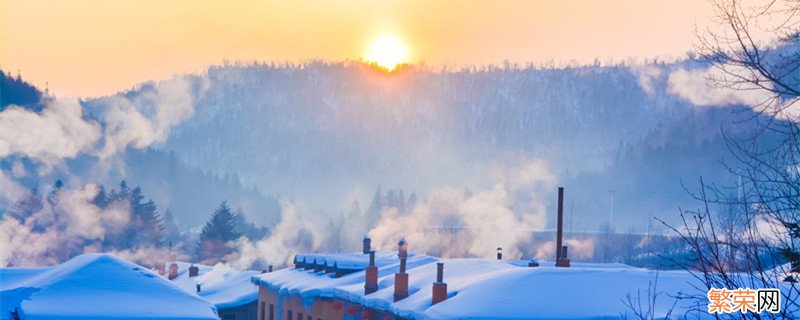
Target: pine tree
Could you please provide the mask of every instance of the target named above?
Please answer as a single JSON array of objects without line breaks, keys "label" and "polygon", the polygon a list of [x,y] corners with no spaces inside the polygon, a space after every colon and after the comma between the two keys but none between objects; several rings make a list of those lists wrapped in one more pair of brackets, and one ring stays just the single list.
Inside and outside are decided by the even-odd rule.
[{"label": "pine tree", "polygon": [[391,207],[395,208],[399,210],[401,200],[399,200],[399,196],[397,192],[393,190],[389,190],[386,194],[385,199],[385,206],[387,207]]},{"label": "pine tree", "polygon": [[99,208],[106,208],[109,203],[109,197],[103,185],[98,186],[98,192],[94,199],[92,200],[92,204],[93,204]]},{"label": "pine tree", "polygon": [[362,238],[360,237],[368,232],[365,220],[358,201],[356,198],[352,203],[346,218],[347,227],[349,236],[344,239],[344,246],[347,248],[356,248],[358,243]]},{"label": "pine tree", "polygon": [[164,233],[159,215],[155,203],[151,200],[145,202],[140,187],[136,186],[131,192],[130,204],[131,212],[131,226],[135,227],[133,232],[130,245],[133,247],[139,245],[150,245],[159,246],[163,243]]},{"label": "pine tree", "polygon": [[57,198],[63,191],[63,183],[59,178],[54,184],[53,188],[50,192],[47,197],[47,201],[52,205],[53,205],[57,202]]},{"label": "pine tree", "polygon": [[268,233],[268,229],[264,227],[257,226],[251,222],[247,221],[246,217],[244,213],[240,207],[234,214],[234,223],[235,229],[242,235],[246,237],[251,241],[260,239],[264,237]]},{"label": "pine tree", "polygon": [[32,188],[29,193],[15,204],[13,209],[9,212],[10,216],[16,219],[22,223],[29,217],[34,213],[39,211],[43,209],[44,205],[42,197],[36,188]]},{"label": "pine tree", "polygon": [[398,212],[402,214],[406,213],[407,209],[407,207],[404,193],[401,188],[398,192],[397,206]]},{"label": "pine tree", "polygon": [[213,214],[211,218],[204,227],[200,236],[200,250],[201,258],[207,261],[218,260],[231,252],[231,248],[228,245],[229,242],[239,238],[242,235],[236,230],[234,216],[226,202],[228,201],[223,201]]},{"label": "pine tree", "polygon": [[167,209],[164,214],[162,221],[162,228],[164,231],[164,239],[167,244],[176,244],[180,241],[181,235],[175,218],[171,210]]},{"label": "pine tree", "polygon": [[413,190],[407,202],[407,209],[408,211],[412,211],[417,204],[418,201],[416,193]]},{"label": "pine tree", "polygon": [[370,229],[378,219],[380,216],[384,206],[385,206],[385,199],[382,193],[381,187],[379,184],[373,197],[367,212],[365,219],[367,229]]}]

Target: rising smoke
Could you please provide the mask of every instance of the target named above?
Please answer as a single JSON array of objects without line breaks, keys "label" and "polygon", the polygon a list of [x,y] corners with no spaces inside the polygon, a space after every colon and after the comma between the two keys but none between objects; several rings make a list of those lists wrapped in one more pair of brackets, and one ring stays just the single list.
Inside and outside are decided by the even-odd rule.
[{"label": "rising smoke", "polygon": [[[16,180],[28,174],[44,177],[54,166],[66,171],[63,161],[81,156],[96,157],[95,168],[107,167],[120,160],[116,156],[128,147],[143,148],[166,140],[171,129],[194,114],[194,97],[202,97],[205,87],[202,82],[193,82],[186,77],[177,77],[156,83],[145,84],[141,94],[131,98],[121,94],[98,99],[91,108],[83,106],[78,99],[49,97],[41,113],[12,105],[0,113],[0,158],[12,163],[11,170],[0,170],[0,193],[4,203],[12,204],[23,200],[30,192]],[[0,262],[21,265],[49,265],[64,261],[78,254],[101,250],[101,244],[118,233],[129,221],[131,214],[128,203],[117,203],[102,208],[92,203],[99,191],[93,181],[87,181],[64,172],[72,179],[69,187],[53,190],[35,210],[5,210],[0,221]],[[154,257],[168,257],[168,249],[144,246],[113,252],[134,261],[153,261]],[[37,165],[32,172],[27,172],[20,161],[23,157]]]},{"label": "rising smoke", "polygon": [[547,196],[551,194],[555,184],[555,178],[544,161],[532,160],[519,165],[505,167],[496,165],[490,171],[495,183],[492,188],[475,192],[471,192],[452,187],[447,187],[431,192],[426,201],[418,203],[408,214],[402,215],[392,208],[385,209],[381,218],[369,234],[379,248],[393,249],[399,238],[404,237],[420,251],[444,257],[489,257],[493,255],[497,247],[503,247],[509,256],[521,256],[520,246],[529,242],[532,231],[544,229],[546,221]]},{"label": "rising smoke", "polygon": [[61,262],[83,252],[97,251],[90,246],[102,242],[107,236],[115,233],[129,221],[130,213],[123,204],[110,205],[105,211],[91,203],[98,192],[98,188],[91,184],[77,189],[56,191],[52,193],[43,201],[39,209],[27,214],[13,210],[6,213],[0,223],[0,261],[10,262],[16,265],[49,265]]},{"label": "rising smoke", "polygon": [[[383,207],[373,226],[364,223],[372,219],[365,214],[342,216],[341,234],[347,238],[345,251],[356,251],[358,242],[365,231],[371,238],[375,247],[384,250],[394,250],[398,240],[404,237],[411,245],[412,251],[443,257],[491,257],[498,246],[503,247],[509,256],[522,256],[522,246],[528,245],[533,231],[543,229],[546,223],[547,201],[555,187],[555,178],[543,160],[525,160],[521,163],[508,166],[495,165],[485,171],[496,182],[491,188],[474,192],[458,187],[443,187],[429,193],[406,212],[402,212],[396,207]],[[274,227],[271,234],[264,239],[252,242],[244,238],[238,240],[233,254],[227,258],[236,268],[245,268],[255,264],[289,264],[295,253],[313,251],[331,251],[331,232],[338,233],[338,229],[325,221],[305,219],[295,206],[284,204],[282,221]]]}]

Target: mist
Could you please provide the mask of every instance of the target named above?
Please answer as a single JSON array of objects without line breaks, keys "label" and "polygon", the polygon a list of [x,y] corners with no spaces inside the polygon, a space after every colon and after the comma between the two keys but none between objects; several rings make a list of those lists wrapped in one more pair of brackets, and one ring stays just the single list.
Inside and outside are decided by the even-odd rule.
[{"label": "mist", "polygon": [[[101,186],[115,186],[123,179],[143,189],[144,197],[153,201],[159,215],[172,211],[178,235],[170,244],[142,244],[113,251],[137,261],[168,256],[197,259],[193,243],[219,202],[226,200],[256,226],[269,229],[265,236],[243,236],[226,244],[232,252],[214,259],[230,261],[236,268],[288,264],[298,251],[357,251],[362,236],[369,235],[377,248],[391,251],[402,236],[419,252],[444,257],[490,257],[501,246],[509,257],[548,259],[555,245],[541,236],[554,228],[553,196],[557,186],[567,186],[571,224],[577,232],[565,240],[575,259],[622,259],[622,254],[605,252],[610,243],[642,239],[601,237],[613,214],[615,233],[642,234],[653,217],[676,220],[677,207],[695,203],[681,185],[702,175],[709,180],[724,181],[734,178],[717,162],[727,153],[718,128],[750,114],[733,114],[726,108],[749,107],[762,98],[724,91],[697,89],[712,70],[689,62],[562,68],[495,66],[455,70],[432,70],[410,65],[389,76],[357,62],[314,62],[295,65],[244,63],[211,67],[202,74],[177,76],[166,81],[144,83],[119,94],[85,100],[45,96],[41,109],[10,105],[0,112],[0,144],[3,217],[2,259],[25,265],[50,265],[77,253],[97,251],[132,214],[126,205],[103,207],[91,203]],[[8,214],[35,187],[45,192],[59,178],[66,182],[57,198],[24,217]],[[60,234],[70,238],[59,247],[46,244]],[[616,190],[615,199],[609,199],[609,190]]]}]

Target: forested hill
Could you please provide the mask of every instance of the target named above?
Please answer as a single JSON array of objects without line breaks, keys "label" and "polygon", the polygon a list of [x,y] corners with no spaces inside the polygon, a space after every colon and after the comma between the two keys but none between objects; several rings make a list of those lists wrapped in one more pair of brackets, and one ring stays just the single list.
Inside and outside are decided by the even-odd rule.
[{"label": "forested hill", "polygon": [[28,108],[36,111],[40,111],[42,107],[41,100],[44,95],[39,89],[22,79],[20,75],[14,76],[0,69],[0,111],[4,110],[10,105],[16,105]]},{"label": "forested hill", "polygon": [[[183,229],[200,227],[210,217],[213,211],[222,201],[227,200],[234,209],[241,208],[248,219],[261,225],[269,225],[279,220],[280,210],[277,197],[263,193],[252,184],[242,184],[234,170],[225,174],[211,173],[203,168],[189,166],[167,151],[148,148],[143,149],[127,148],[121,156],[113,160],[113,166],[91,154],[81,154],[74,158],[65,159],[64,163],[53,168],[45,169],[40,164],[14,154],[0,158],[0,168],[7,177],[25,188],[47,192],[56,181],[62,181],[69,188],[80,188],[86,183],[111,186],[118,184],[120,180],[125,180],[133,186],[141,186],[145,196],[154,200],[161,215],[169,208],[177,219],[177,225]],[[13,105],[39,113],[47,102],[55,99],[19,77],[0,71],[2,75],[0,91],[1,111]],[[0,215],[16,205],[0,196]],[[88,114],[83,117],[88,119],[92,116]],[[12,192],[9,188],[3,192]]]},{"label": "forested hill", "polygon": [[[17,179],[25,186],[47,185],[64,176],[80,176],[86,182],[113,184],[123,179],[145,191],[163,211],[170,207],[182,228],[201,226],[219,202],[227,199],[232,207],[242,207],[254,223],[267,224],[278,220],[278,197],[304,204],[314,212],[324,215],[347,211],[354,199],[366,205],[379,184],[385,189],[415,191],[423,201],[428,192],[447,186],[476,191],[489,189],[499,182],[497,172],[506,174],[529,163],[543,159],[558,185],[567,186],[570,211],[585,229],[594,230],[608,219],[611,201],[609,190],[615,190],[614,215],[621,228],[641,224],[650,217],[675,218],[678,207],[689,208],[697,205],[683,189],[702,175],[706,181],[726,182],[735,179],[719,162],[729,155],[720,131],[723,127],[730,134],[746,134],[747,127],[736,122],[754,115],[747,107],[696,107],[670,90],[670,76],[675,70],[704,68],[694,63],[649,65],[647,74],[638,66],[547,68],[486,67],[461,70],[421,70],[411,66],[391,75],[356,62],[331,63],[313,62],[300,65],[227,65],[211,67],[205,73],[183,77],[192,86],[192,115],[172,128],[167,141],[142,150],[128,148],[118,168],[98,176],[94,167],[97,157],[82,155],[39,177],[29,168]],[[36,98],[24,81],[4,76],[3,104],[8,97]],[[82,101],[88,118],[102,113],[106,99],[102,98]],[[129,100],[152,93],[152,83],[119,94]],[[12,160],[31,167],[30,161],[7,158],[2,162],[3,170],[11,170]],[[525,194],[515,194],[511,201],[531,201]],[[549,194],[537,198],[552,201]]]},{"label": "forested hill", "polygon": [[532,159],[545,159],[561,184],[569,185],[589,229],[608,215],[610,189],[620,190],[616,204],[620,217],[636,218],[675,213],[678,206],[694,204],[680,185],[703,175],[709,180],[729,181],[731,177],[717,161],[728,155],[719,130],[742,131],[731,123],[752,113],[733,113],[743,108],[696,107],[668,91],[668,77],[675,69],[699,67],[690,63],[651,65],[660,71],[645,83],[636,67],[583,67],[552,69],[487,68],[449,71],[416,70],[412,66],[395,74],[382,73],[358,63],[331,63],[313,62],[301,65],[230,65],[213,67],[194,80],[204,82],[208,89],[197,101],[195,117],[178,127],[164,147],[188,163],[220,173],[238,172],[243,182],[257,184],[264,192],[286,194],[335,212],[358,194],[368,196],[378,183],[423,193],[445,185],[482,189],[493,182],[486,169],[492,165],[511,166]]}]

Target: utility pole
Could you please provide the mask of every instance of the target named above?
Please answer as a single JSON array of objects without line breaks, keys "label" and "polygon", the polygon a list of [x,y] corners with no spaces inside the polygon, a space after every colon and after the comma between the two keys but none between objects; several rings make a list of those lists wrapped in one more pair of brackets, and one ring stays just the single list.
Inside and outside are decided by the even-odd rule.
[{"label": "utility pole", "polygon": [[610,189],[609,192],[610,200],[609,219],[609,225],[612,226],[613,226],[613,221],[614,203],[615,191],[614,189]]}]

